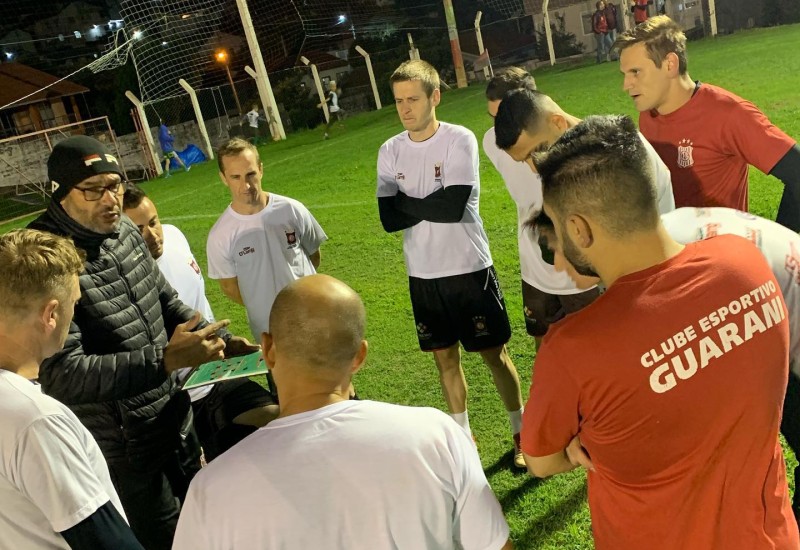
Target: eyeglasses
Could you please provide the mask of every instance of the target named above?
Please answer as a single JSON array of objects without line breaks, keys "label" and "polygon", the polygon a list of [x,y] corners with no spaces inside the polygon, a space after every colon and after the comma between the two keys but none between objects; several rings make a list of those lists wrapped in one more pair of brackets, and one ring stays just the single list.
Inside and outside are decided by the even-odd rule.
[{"label": "eyeglasses", "polygon": [[113,195],[117,195],[125,191],[127,182],[121,181],[105,186],[100,186],[85,188],[77,187],[73,188],[82,192],[86,201],[97,201],[103,198],[105,192],[109,192]]}]

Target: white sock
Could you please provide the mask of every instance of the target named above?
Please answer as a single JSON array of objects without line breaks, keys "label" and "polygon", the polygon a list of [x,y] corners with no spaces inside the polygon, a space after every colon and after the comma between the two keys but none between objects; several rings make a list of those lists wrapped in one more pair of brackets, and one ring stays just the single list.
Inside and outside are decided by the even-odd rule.
[{"label": "white sock", "polygon": [[466,430],[468,434],[472,434],[469,422],[468,413],[466,410],[462,413],[455,413],[450,415],[462,428]]},{"label": "white sock", "polygon": [[515,411],[508,411],[509,420],[511,425],[512,435],[514,435],[521,432],[522,422],[522,416],[524,408],[520,408],[519,410]]}]

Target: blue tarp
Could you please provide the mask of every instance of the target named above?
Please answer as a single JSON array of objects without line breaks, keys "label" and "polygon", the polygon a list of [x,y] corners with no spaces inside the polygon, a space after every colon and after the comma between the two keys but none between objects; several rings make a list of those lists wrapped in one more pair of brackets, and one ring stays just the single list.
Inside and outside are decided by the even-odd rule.
[{"label": "blue tarp", "polygon": [[[187,167],[197,163],[203,162],[208,159],[203,152],[197,146],[190,144],[182,151],[176,151],[177,154]],[[170,170],[175,170],[181,168],[177,161],[173,158],[170,162]]]}]

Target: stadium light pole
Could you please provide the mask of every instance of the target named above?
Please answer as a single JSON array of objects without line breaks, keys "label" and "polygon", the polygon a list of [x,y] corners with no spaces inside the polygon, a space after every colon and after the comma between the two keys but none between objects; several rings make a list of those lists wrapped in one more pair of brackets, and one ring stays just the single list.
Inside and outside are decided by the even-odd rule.
[{"label": "stadium light pole", "polygon": [[226,73],[233,92],[234,97],[240,117],[243,114],[238,95],[229,67],[229,57],[228,53],[223,49],[219,49],[215,54],[215,58],[217,62],[222,63],[225,68]]}]

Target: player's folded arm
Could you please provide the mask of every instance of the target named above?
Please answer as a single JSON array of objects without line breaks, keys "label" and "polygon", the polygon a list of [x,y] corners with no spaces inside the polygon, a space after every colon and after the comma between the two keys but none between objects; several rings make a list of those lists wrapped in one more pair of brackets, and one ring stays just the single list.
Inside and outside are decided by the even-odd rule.
[{"label": "player's folded arm", "polygon": [[529,472],[533,476],[539,478],[544,478],[573,470],[578,466],[572,464],[566,454],[565,450],[553,454],[545,456],[536,457],[523,453],[523,456]]},{"label": "player's folded arm", "polygon": [[450,185],[434,192],[423,198],[415,198],[407,196],[401,192],[397,194],[396,203],[397,208],[405,213],[427,221],[441,223],[457,223],[461,221],[466,207],[473,189],[472,185]]},{"label": "player's folded arm", "polygon": [[776,222],[796,232],[800,232],[800,147],[796,143],[778,162],[769,173],[783,182],[785,187],[776,218]]},{"label": "player's folded arm", "polygon": [[422,221],[421,218],[405,213],[398,209],[396,205],[397,196],[392,196],[378,197],[379,214],[382,225],[385,231],[390,233],[406,229],[412,227]]}]

